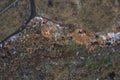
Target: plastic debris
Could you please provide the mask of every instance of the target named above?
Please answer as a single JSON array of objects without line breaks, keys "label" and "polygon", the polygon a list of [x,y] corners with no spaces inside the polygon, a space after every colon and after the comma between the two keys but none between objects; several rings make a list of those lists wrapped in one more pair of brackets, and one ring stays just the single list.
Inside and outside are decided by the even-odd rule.
[{"label": "plastic debris", "polygon": [[107,33],[108,38],[112,38],[116,39],[117,37],[117,35],[113,32],[109,32],[111,33]]},{"label": "plastic debris", "polygon": [[4,46],[4,42],[3,44],[0,40],[0,48],[3,48]]},{"label": "plastic debris", "polygon": [[108,38],[104,35],[101,34],[98,36],[104,40],[106,40]]},{"label": "plastic debris", "polygon": [[19,38],[22,37],[22,33],[21,32],[17,34],[12,36],[7,40],[9,41],[15,41]]},{"label": "plastic debris", "polygon": [[117,32],[116,35],[118,40],[120,40],[120,32]]},{"label": "plastic debris", "polygon": [[17,36],[15,35],[11,37],[10,37],[8,41],[15,41],[17,38]]},{"label": "plastic debris", "polygon": [[10,54],[13,55],[17,53],[16,49],[17,48],[13,47],[9,49]]},{"label": "plastic debris", "polygon": [[42,20],[40,21],[43,22],[43,18],[41,17],[36,16],[34,19],[38,20]]},{"label": "plastic debris", "polygon": [[57,32],[55,32],[55,41],[59,40],[58,39],[58,37],[59,33]]},{"label": "plastic debris", "polygon": [[[28,39],[25,38],[30,38],[34,39],[32,36],[31,38],[31,34],[35,35],[34,37],[37,35],[38,37],[42,35],[46,40],[47,37],[47,40],[53,41],[57,42],[56,41],[64,40],[61,38],[65,38],[64,41],[64,42],[73,40],[72,41],[78,44],[83,44],[87,46],[85,47],[94,46],[90,49],[93,49],[98,46],[99,47],[105,47],[112,46],[118,41],[120,41],[120,28],[116,28],[112,30],[114,31],[104,34],[101,33],[97,34],[98,33],[94,34],[93,33],[88,31],[85,29],[76,29],[73,31],[69,33],[68,31],[68,33],[64,32],[64,31],[69,28],[64,28],[60,26],[60,24],[54,22],[48,19],[49,20],[42,18],[44,17],[38,16],[34,17],[28,24],[29,26],[33,26],[31,27],[29,27],[25,29],[21,32],[17,34],[10,37],[7,41],[8,41],[12,42],[17,40],[19,40],[17,39],[21,37],[21,42],[25,43]],[[7,43],[5,43],[5,46],[6,48],[10,48],[10,45]],[[33,32],[30,34],[26,31],[30,30]],[[2,45],[4,44],[0,43],[0,48],[4,46]],[[70,36],[73,39],[69,39]],[[42,27],[39,27],[40,26]],[[34,33],[36,34],[33,34]]]},{"label": "plastic debris", "polygon": [[10,45],[9,42],[6,41],[4,44],[4,48],[8,49],[12,47]]}]

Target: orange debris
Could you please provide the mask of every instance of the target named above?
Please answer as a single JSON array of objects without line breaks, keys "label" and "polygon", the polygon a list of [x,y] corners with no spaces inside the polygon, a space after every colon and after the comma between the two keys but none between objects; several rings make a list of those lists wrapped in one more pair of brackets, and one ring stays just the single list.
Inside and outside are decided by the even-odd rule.
[{"label": "orange debris", "polygon": [[104,44],[105,42],[102,38],[98,38],[100,39],[97,39],[97,42],[101,44]]},{"label": "orange debris", "polygon": [[90,32],[79,29],[78,29],[74,31],[71,35],[73,39],[74,42],[78,44],[82,44],[89,45],[90,41],[91,33]]},{"label": "orange debris", "polygon": [[44,25],[41,29],[41,32],[44,37],[49,39],[52,40],[52,39],[54,35],[53,36],[54,30],[50,29],[45,26]]}]

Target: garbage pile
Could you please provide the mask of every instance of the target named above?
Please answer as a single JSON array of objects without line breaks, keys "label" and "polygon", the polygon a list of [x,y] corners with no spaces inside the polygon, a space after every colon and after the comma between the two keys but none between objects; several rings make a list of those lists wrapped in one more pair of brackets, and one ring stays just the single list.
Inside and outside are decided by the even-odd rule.
[{"label": "garbage pile", "polygon": [[99,34],[101,33],[97,34],[94,34],[94,39],[95,40],[91,41],[91,45],[99,46],[104,47],[110,47],[115,45],[119,43],[120,39],[120,31],[118,30],[119,31],[115,31],[109,32],[105,34]]},{"label": "garbage pile", "polygon": [[[114,45],[119,43],[120,41],[120,28],[118,27],[114,28],[113,31],[105,34],[101,33],[93,33],[85,29],[77,29],[70,33],[65,34],[64,30],[65,28],[59,25],[59,24],[52,21],[48,19],[46,19],[40,16],[37,16],[33,18],[27,25],[26,29],[25,29],[21,32],[17,33],[19,34],[14,35],[8,39],[8,40],[3,43],[5,44],[1,43],[0,42],[0,47],[3,47],[11,50],[15,53],[16,53],[16,49],[15,44],[13,47],[12,44],[13,43],[17,41],[22,43],[26,43],[28,42],[33,44],[33,43],[37,45],[40,45],[37,43],[43,44],[45,40],[47,42],[52,42],[56,43],[56,42],[58,43],[62,41],[64,42],[68,41],[72,41],[76,43],[76,44],[85,45],[89,48],[94,47],[94,48],[97,47],[109,47],[114,46]],[[68,38],[72,37],[71,38],[71,39]]]}]

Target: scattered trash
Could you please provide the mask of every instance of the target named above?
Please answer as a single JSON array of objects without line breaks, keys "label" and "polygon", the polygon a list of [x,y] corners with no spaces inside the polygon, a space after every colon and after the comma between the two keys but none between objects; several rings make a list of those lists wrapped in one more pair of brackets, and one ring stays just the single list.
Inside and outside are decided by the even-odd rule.
[{"label": "scattered trash", "polygon": [[37,20],[41,20],[41,22],[43,22],[43,18],[41,17],[36,16],[34,19]]},{"label": "scattered trash", "polygon": [[120,40],[120,32],[117,32],[116,34],[117,38],[116,36],[117,40]]},{"label": "scattered trash", "polygon": [[[62,27],[61,28],[60,24],[53,22],[52,21],[48,19],[49,20],[42,18],[44,17],[38,16],[34,17],[28,24],[29,26],[33,26],[25,29],[21,32],[12,36],[5,42],[5,46],[2,44],[4,43],[0,43],[0,48],[4,47],[3,46],[6,48],[10,48],[10,46],[7,42],[7,41],[10,42],[16,41],[17,39],[21,37],[21,41],[25,42],[25,40],[27,41],[26,37],[27,38],[31,38],[30,37],[29,33],[27,33],[27,30],[35,30],[37,31],[32,31],[36,33],[36,35],[41,35],[42,33],[42,36],[50,40],[51,42],[51,40],[54,41],[58,41],[60,38],[60,41],[63,36],[69,37],[70,36],[73,38],[71,39],[67,38],[65,39],[69,41],[71,40],[76,43],[79,44],[87,45],[85,46],[87,47],[91,46],[89,47],[94,50],[96,46],[97,48],[97,46],[100,47],[108,47],[112,46],[117,42],[120,40],[120,28],[115,28],[114,27],[113,32],[110,32],[106,34],[98,33],[100,34],[95,33],[97,34],[93,34],[93,33],[88,31],[85,29],[77,29],[72,32],[73,33],[68,33],[65,35],[63,31],[63,29],[66,29]],[[39,30],[35,29],[39,26],[41,26],[41,28]],[[94,39],[93,37],[94,35]],[[94,47],[91,47],[92,46]]]},{"label": "scattered trash", "polygon": [[75,43],[79,44],[83,44],[87,46],[91,43],[90,42],[91,35],[87,35],[90,34],[92,34],[86,31],[80,30],[82,29],[78,29],[76,30],[72,33],[71,34],[71,35],[73,39],[72,39]]},{"label": "scattered trash", "polygon": [[9,42],[6,41],[4,44],[4,48],[8,49],[12,47],[10,45]]},{"label": "scattered trash", "polygon": [[106,40],[108,38],[104,35],[101,34],[98,36],[104,40]]},{"label": "scattered trash", "polygon": [[1,42],[0,47],[1,49],[3,46]]},{"label": "scattered trash", "polygon": [[113,32],[109,32],[111,33],[107,33],[108,38],[116,38],[116,34]]},{"label": "scattered trash", "polygon": [[57,32],[55,32],[55,41],[59,40],[58,39],[58,37],[59,33]]},{"label": "scattered trash", "polygon": [[7,40],[10,41],[15,41],[17,38],[17,36],[15,35],[11,37]]},{"label": "scattered trash", "polygon": [[22,33],[21,32],[17,34],[12,36],[8,39],[8,41],[12,41],[10,42],[15,41],[19,38],[22,37]]},{"label": "scattered trash", "polygon": [[0,42],[0,48],[3,48],[4,47],[4,43]]},{"label": "scattered trash", "polygon": [[92,44],[90,45],[95,46],[99,46],[100,44],[96,41],[90,43]]},{"label": "scattered trash", "polygon": [[9,49],[10,54],[13,55],[17,53],[16,49],[17,48],[13,47]]}]

